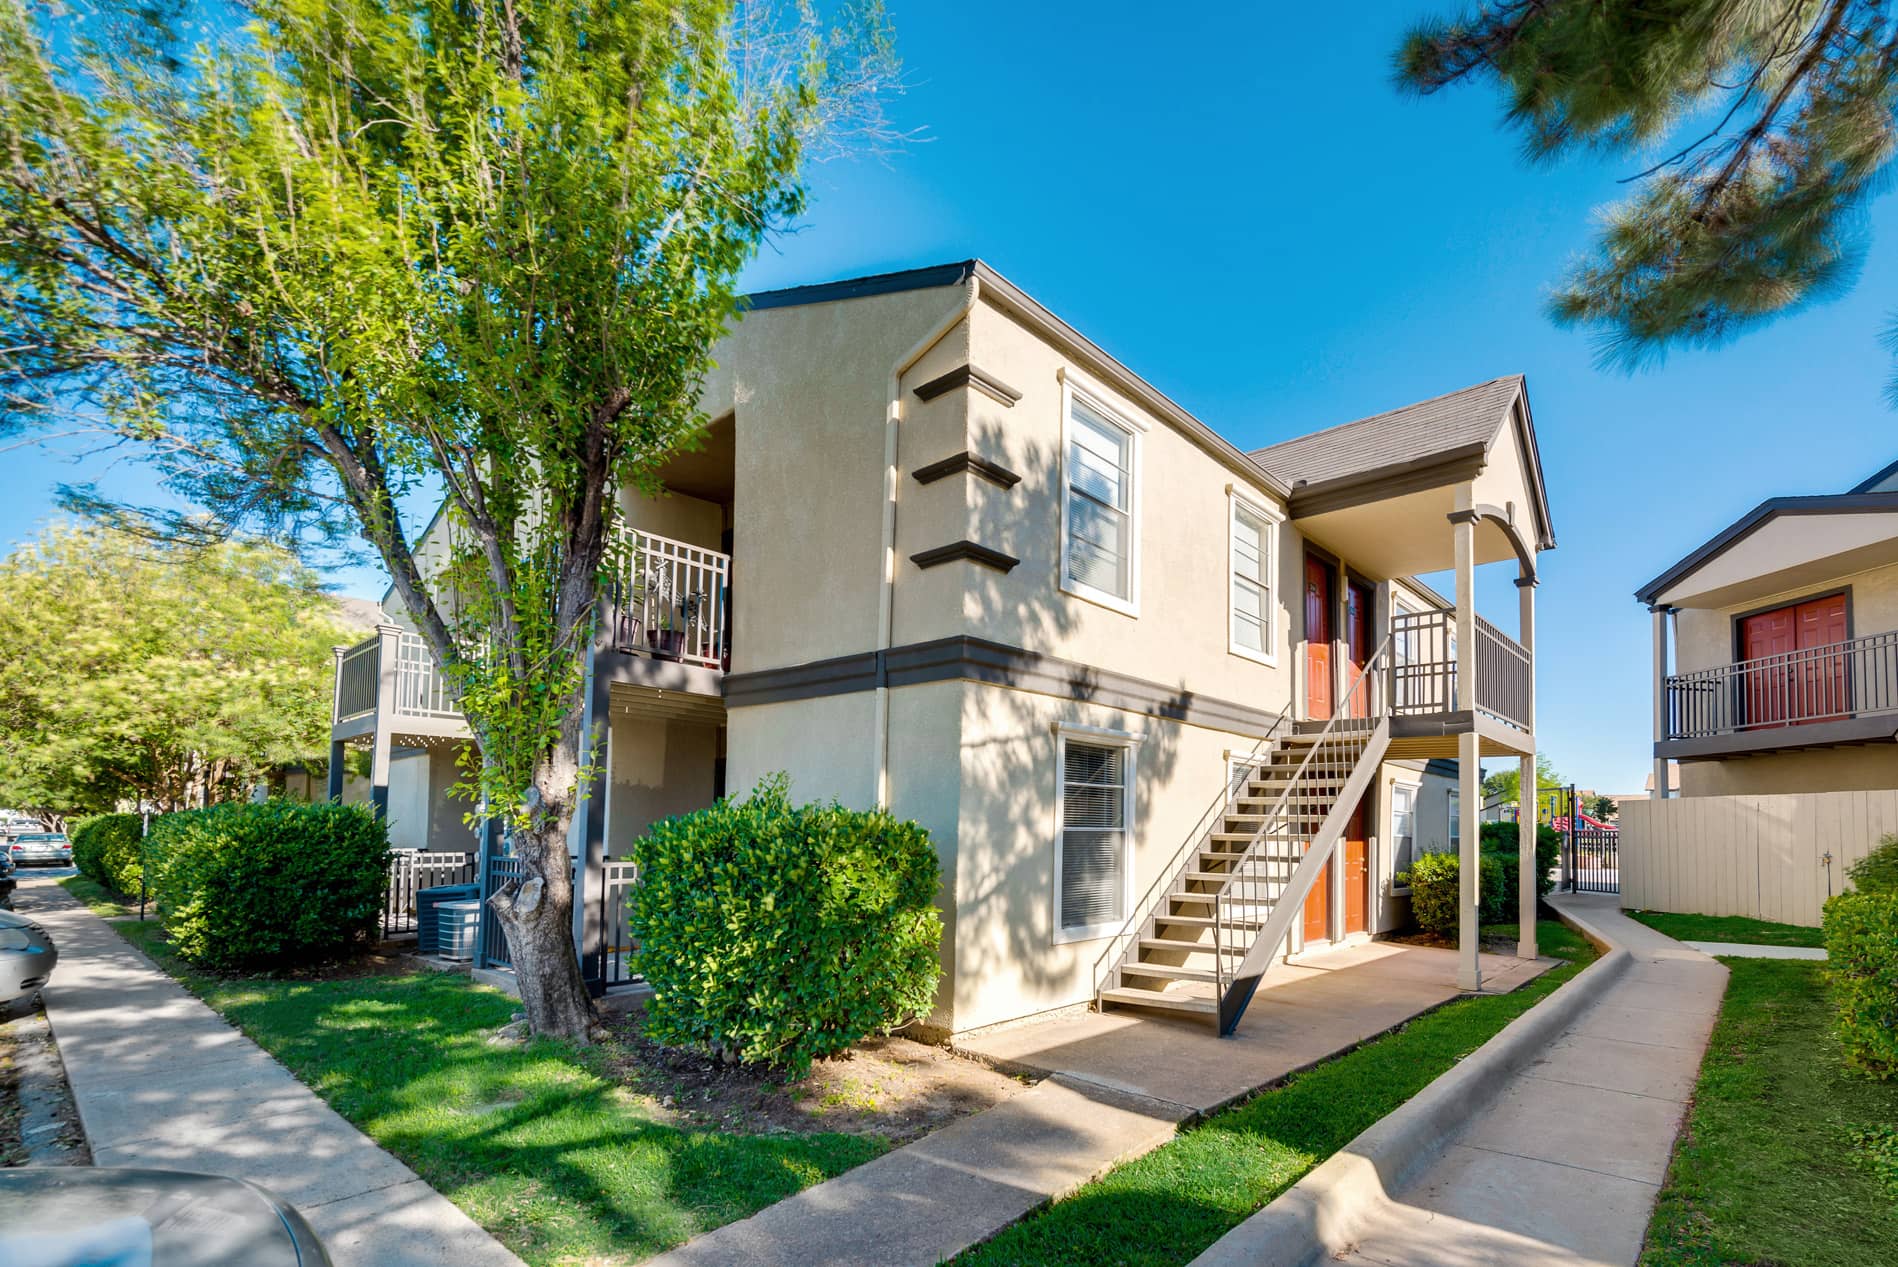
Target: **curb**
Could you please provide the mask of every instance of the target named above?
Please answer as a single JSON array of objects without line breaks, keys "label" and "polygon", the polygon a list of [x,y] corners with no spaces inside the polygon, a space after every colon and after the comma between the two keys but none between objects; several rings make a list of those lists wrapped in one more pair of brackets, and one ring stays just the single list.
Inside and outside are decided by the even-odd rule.
[{"label": "curb", "polygon": [[1496,1099],[1507,1076],[1528,1063],[1627,971],[1633,956],[1573,912],[1557,909],[1560,918],[1607,951],[1601,958],[1501,1030],[1480,1048],[1364,1132],[1198,1256],[1190,1267],[1309,1267],[1351,1247],[1370,1214],[1421,1167],[1474,1113]]}]

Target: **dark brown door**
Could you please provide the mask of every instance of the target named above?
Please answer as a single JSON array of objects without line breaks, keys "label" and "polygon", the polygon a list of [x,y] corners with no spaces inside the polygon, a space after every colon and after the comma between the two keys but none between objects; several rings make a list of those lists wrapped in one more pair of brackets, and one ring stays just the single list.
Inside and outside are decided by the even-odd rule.
[{"label": "dark brown door", "polygon": [[1308,555],[1305,564],[1305,604],[1304,621],[1307,659],[1308,717],[1315,720],[1328,720],[1332,715],[1334,704],[1332,590],[1332,567],[1317,556]]},{"label": "dark brown door", "polygon": [[1351,818],[1343,843],[1344,931],[1348,934],[1368,931],[1369,854],[1364,805],[1361,801]]},{"label": "dark brown door", "polygon": [[1345,628],[1349,662],[1345,675],[1348,682],[1357,682],[1349,697],[1347,717],[1365,718],[1370,716],[1370,683],[1357,680],[1358,672],[1368,663],[1372,648],[1372,629],[1375,598],[1373,590],[1363,584],[1352,582],[1347,585],[1346,596]]}]

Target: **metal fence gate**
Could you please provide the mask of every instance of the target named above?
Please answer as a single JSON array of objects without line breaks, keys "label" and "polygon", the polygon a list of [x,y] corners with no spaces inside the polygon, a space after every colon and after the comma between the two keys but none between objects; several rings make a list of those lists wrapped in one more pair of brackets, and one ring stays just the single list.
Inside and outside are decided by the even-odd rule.
[{"label": "metal fence gate", "polygon": [[1619,893],[1620,877],[1618,852],[1619,832],[1579,827],[1571,830],[1567,844],[1568,864],[1565,869],[1571,892]]},{"label": "metal fence gate", "polygon": [[389,937],[412,934],[418,932],[416,896],[419,890],[438,886],[473,883],[476,878],[476,855],[471,852],[434,852],[401,849],[392,851],[381,915],[382,936]]}]

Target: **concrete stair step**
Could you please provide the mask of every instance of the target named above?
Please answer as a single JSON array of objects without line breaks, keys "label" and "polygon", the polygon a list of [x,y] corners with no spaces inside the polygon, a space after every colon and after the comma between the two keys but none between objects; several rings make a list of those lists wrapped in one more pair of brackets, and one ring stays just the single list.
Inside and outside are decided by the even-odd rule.
[{"label": "concrete stair step", "polygon": [[1211,998],[1175,994],[1170,992],[1130,987],[1111,987],[1100,992],[1101,1003],[1162,1009],[1213,1016],[1217,1014],[1217,1003]]}]

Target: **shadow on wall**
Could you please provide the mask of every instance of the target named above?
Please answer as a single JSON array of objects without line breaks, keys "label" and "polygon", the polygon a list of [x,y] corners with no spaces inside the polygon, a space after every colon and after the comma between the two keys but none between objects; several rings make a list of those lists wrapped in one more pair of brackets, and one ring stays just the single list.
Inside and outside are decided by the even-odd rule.
[{"label": "shadow on wall", "polygon": [[[1081,669],[1067,685],[1070,697],[970,686],[963,716],[961,833],[955,882],[960,894],[954,965],[964,1006],[990,987],[1020,996],[1023,1013],[1072,1002],[1077,980],[1091,994],[1094,961],[1106,946],[1105,939],[1054,944],[1058,783],[1056,721],[1139,731],[1142,736],[1134,762],[1134,898],[1136,903],[1198,815],[1224,789],[1217,751],[1250,747],[1237,736],[1210,737],[1206,778],[1169,797],[1182,757],[1182,729],[1175,721],[1192,697],[1182,684],[1145,716],[1107,710],[1098,700],[1104,692],[1098,673]],[[1059,651],[1082,622],[1130,619],[1065,593],[1060,585],[1062,465],[1056,446],[1023,442],[999,426],[977,426],[972,451],[998,460],[1023,477],[1010,492],[975,479],[975,539],[1022,560],[1008,573],[972,566],[966,601],[967,629],[975,636],[1031,650]],[[1185,803],[1194,805],[1184,821],[1176,822]]]}]

